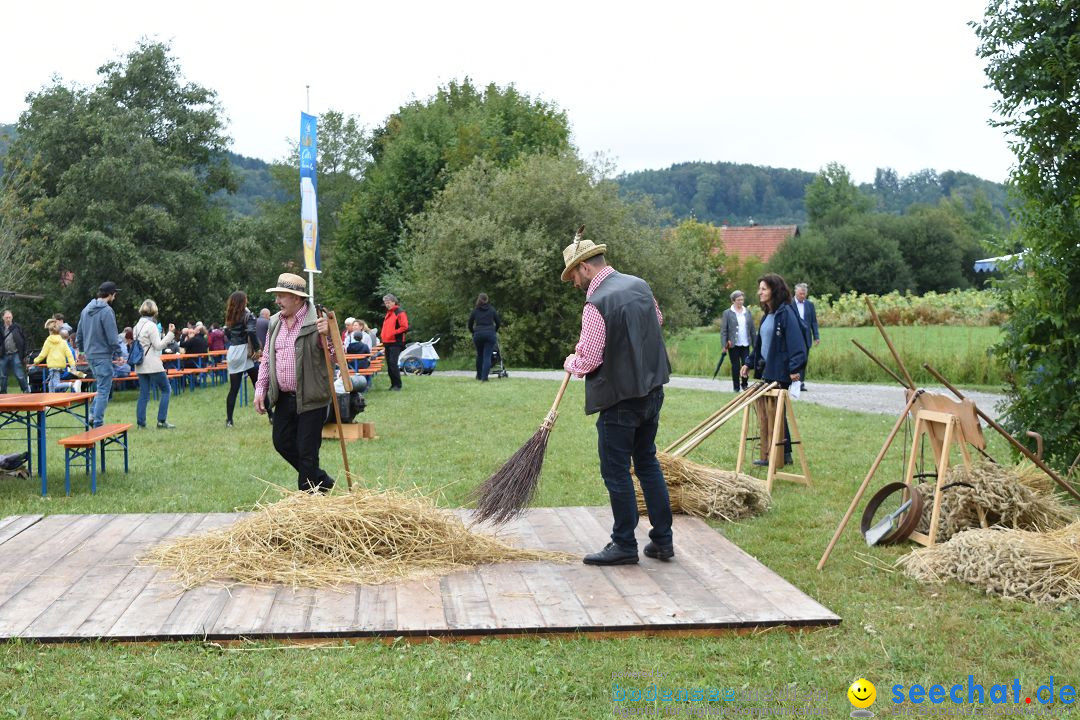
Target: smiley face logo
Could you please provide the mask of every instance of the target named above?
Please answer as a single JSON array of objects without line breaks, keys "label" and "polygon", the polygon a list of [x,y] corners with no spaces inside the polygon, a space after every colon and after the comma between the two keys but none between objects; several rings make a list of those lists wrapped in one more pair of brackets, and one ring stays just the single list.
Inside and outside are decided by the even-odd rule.
[{"label": "smiley face logo", "polygon": [[876,701],[876,689],[874,685],[864,678],[859,678],[849,687],[847,695],[849,700],[853,706],[860,709],[864,709],[869,707]]}]

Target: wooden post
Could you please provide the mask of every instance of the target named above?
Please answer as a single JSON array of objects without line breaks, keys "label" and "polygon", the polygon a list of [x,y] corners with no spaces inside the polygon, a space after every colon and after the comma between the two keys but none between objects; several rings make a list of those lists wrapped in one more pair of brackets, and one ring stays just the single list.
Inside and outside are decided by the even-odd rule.
[{"label": "wooden post", "polygon": [[[349,491],[353,489],[352,474],[349,465],[339,406],[334,379],[333,365],[330,358],[329,345],[324,339],[323,346],[324,356],[330,387],[330,391],[340,448]],[[337,349],[341,344],[341,339],[333,312],[320,307],[321,311],[327,319],[331,336],[336,336],[335,353],[341,352],[339,357],[343,370],[343,385],[351,391],[351,383],[348,383],[348,368],[344,360],[344,352]]]},{"label": "wooden post", "polygon": [[867,488],[904,423],[921,390],[912,394],[893,427],[852,500],[847,511],[836,530],[817,565],[817,570],[822,570],[836,544],[855,511]]},{"label": "wooden post", "polygon": [[915,385],[912,379],[878,317],[872,302],[868,296],[863,296],[870,312],[872,319],[886,343],[886,344],[898,365],[899,369],[906,380],[906,388],[915,389]]}]

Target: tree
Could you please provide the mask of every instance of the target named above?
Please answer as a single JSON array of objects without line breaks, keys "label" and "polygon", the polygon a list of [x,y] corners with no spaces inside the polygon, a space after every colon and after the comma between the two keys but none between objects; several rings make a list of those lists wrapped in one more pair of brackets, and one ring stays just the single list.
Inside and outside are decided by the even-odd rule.
[{"label": "tree", "polygon": [[991,0],[983,22],[972,24],[980,41],[978,55],[987,62],[988,85],[1001,95],[994,108],[1001,119],[993,122],[1011,135],[1010,145],[1017,159],[1010,180],[1020,202],[1017,233],[1025,249],[1022,268],[1007,271],[997,290],[1010,317],[1003,327],[1004,339],[995,352],[1006,363],[1011,377],[1004,423],[1016,433],[1032,428],[1043,434],[1048,462],[1064,468],[1080,450],[1080,324],[1080,193],[1080,100],[1080,0]]},{"label": "tree", "polygon": [[847,170],[843,165],[833,162],[817,174],[806,189],[805,196],[805,203],[808,220],[812,226],[825,227],[833,227],[841,225],[869,211],[873,204],[872,200],[860,192],[859,188],[853,183]]},{"label": "tree", "polygon": [[702,318],[711,318],[727,307],[727,298],[724,289],[730,282],[728,270],[733,264],[723,251],[721,229],[711,224],[687,219],[673,229],[665,231],[664,244],[679,248],[686,262],[682,269],[685,274],[696,278],[695,282],[687,284],[687,301],[695,313]]},{"label": "tree", "polygon": [[453,176],[479,156],[495,167],[507,167],[519,156],[535,153],[558,154],[570,150],[567,116],[550,103],[531,99],[511,86],[501,88],[491,83],[481,91],[467,79],[440,88],[433,97],[403,106],[374,132],[368,145],[372,161],[352,198],[342,209],[340,238],[329,266],[336,299],[352,303],[378,298],[380,277],[398,265],[398,247],[411,217],[422,210],[431,198],[448,183]]},{"label": "tree", "polygon": [[142,298],[153,297],[164,311],[177,318],[218,314],[230,289],[243,282],[257,252],[250,237],[236,237],[223,209],[213,199],[214,193],[236,189],[225,154],[227,139],[215,92],[183,80],[179,66],[164,44],[143,41],[124,58],[99,67],[100,84],[88,89],[64,86],[60,80],[30,96],[9,152],[19,200],[31,216],[24,236],[36,259],[38,287],[69,312],[94,295],[101,280],[114,279],[124,290],[123,303],[137,304]]},{"label": "tree", "polygon": [[[833,254],[834,250],[830,247],[829,238],[825,233],[811,228],[785,241],[771,257],[763,270],[780,274],[792,284],[796,282],[806,282],[812,289],[814,295],[838,295],[846,290],[846,275],[841,258]],[[748,278],[752,284],[751,289],[756,290],[756,280]]]},{"label": "tree", "polygon": [[688,299],[705,297],[712,280],[699,271],[703,257],[698,249],[659,228],[660,217],[647,202],[631,204],[619,199],[615,184],[601,180],[581,161],[569,153],[559,156],[529,155],[505,168],[478,157],[471,166],[457,173],[424,211],[410,220],[403,246],[401,267],[388,277],[388,283],[402,299],[419,334],[466,340],[465,323],[478,292],[486,292],[505,320],[500,339],[505,353],[519,364],[557,366],[573,348],[580,326],[583,295],[561,279],[562,249],[571,242],[576,227],[584,222],[588,239],[608,245],[607,258],[618,270],[647,279],[665,315],[665,330],[696,326],[702,319]]},{"label": "tree", "polygon": [[876,215],[872,217],[872,224],[882,236],[894,240],[909,270],[913,291],[921,295],[929,291],[944,292],[956,288],[965,288],[969,285],[961,269],[962,249],[957,224],[940,208],[915,207],[912,213],[900,216],[888,215]]}]

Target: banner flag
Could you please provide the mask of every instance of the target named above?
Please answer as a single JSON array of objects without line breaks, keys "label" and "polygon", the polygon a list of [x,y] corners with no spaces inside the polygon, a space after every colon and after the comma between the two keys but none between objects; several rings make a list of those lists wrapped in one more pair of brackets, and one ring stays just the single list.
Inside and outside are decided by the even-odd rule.
[{"label": "banner flag", "polygon": [[320,271],[319,243],[317,213],[317,184],[316,169],[317,147],[317,117],[301,112],[301,131],[299,152],[300,164],[301,220],[305,271]]}]

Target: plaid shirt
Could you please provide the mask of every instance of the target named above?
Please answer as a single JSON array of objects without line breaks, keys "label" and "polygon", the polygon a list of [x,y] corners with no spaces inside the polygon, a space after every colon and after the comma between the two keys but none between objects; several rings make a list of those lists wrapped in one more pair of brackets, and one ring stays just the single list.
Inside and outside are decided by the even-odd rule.
[{"label": "plaid shirt", "polygon": [[[279,392],[295,392],[297,388],[296,371],[296,356],[295,347],[309,307],[306,302],[293,316],[291,325],[289,319],[283,315],[274,345],[276,378]],[[260,397],[266,394],[269,383],[269,362],[261,362],[255,393]],[[335,355],[333,347],[330,347],[331,358]]]},{"label": "plaid shirt", "polygon": [[[598,309],[588,301],[599,286],[615,269],[611,266],[605,266],[592,279],[586,292],[586,303],[583,309],[581,333],[573,355],[567,357],[564,363],[564,370],[576,376],[581,377],[593,371],[602,364],[606,342],[606,324]],[[663,325],[663,317],[654,297],[654,305],[659,323]]]}]

